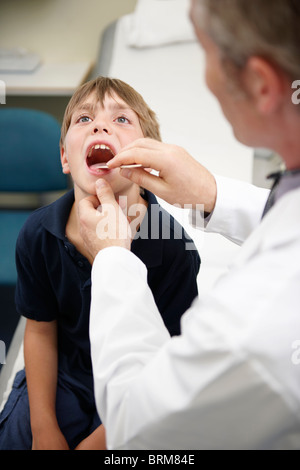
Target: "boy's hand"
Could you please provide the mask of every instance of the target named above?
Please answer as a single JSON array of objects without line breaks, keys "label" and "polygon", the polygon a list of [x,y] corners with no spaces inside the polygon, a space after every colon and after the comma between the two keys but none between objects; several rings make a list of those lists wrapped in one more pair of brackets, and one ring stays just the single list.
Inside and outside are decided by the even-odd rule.
[{"label": "boy's hand", "polygon": [[36,436],[33,436],[32,446],[32,450],[70,450],[67,442],[59,428],[53,430],[48,428],[47,433],[40,433]]},{"label": "boy's hand", "polygon": [[96,183],[97,198],[92,196],[80,201],[78,211],[79,211],[80,233],[85,245],[93,260],[99,251],[105,248],[113,246],[118,246],[130,249],[131,245],[131,230],[126,216],[117,202],[111,187],[105,180],[99,179]]},{"label": "boy's hand", "polygon": [[212,212],[215,206],[217,189],[214,176],[203,166],[192,157],[182,148],[175,145],[171,145],[147,138],[137,140],[120,151],[107,165],[111,168],[116,168],[123,165],[134,164],[141,164],[144,168],[156,170],[160,176],[153,175],[149,171],[139,168],[125,169],[121,169],[121,175],[129,179],[140,186],[147,189],[166,201],[171,204],[178,204],[183,207],[185,203],[195,207],[198,204],[203,204],[205,212]]}]

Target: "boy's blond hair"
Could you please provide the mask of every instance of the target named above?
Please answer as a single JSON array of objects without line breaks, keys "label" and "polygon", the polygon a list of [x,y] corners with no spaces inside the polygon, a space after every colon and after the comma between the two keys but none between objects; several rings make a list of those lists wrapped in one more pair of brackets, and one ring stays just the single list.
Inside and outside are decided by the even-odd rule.
[{"label": "boy's blond hair", "polygon": [[87,82],[77,89],[69,102],[65,111],[61,131],[60,147],[63,146],[67,132],[69,128],[74,110],[84,102],[94,92],[102,106],[106,94],[111,95],[115,94],[120,98],[137,114],[144,137],[149,137],[159,141],[161,140],[159,125],[155,114],[146,103],[140,94],[129,85],[121,80],[100,76],[97,78]]}]

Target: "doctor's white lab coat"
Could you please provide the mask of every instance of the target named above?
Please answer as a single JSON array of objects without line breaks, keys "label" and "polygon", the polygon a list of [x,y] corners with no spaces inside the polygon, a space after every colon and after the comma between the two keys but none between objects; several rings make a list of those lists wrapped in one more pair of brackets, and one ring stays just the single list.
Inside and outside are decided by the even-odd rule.
[{"label": "doctor's white lab coat", "polygon": [[300,189],[284,195],[259,224],[266,198],[266,192],[221,178],[218,182],[218,201],[206,230],[220,232],[240,243],[252,232],[243,245],[228,274],[221,277],[209,294],[197,299],[182,318],[182,336],[170,338],[159,314],[148,286],[146,269],[142,262],[130,252],[121,248],[106,248],[98,254],[93,265],[90,331],[96,402],[99,413],[107,431],[107,447],[111,449],[300,449]]}]

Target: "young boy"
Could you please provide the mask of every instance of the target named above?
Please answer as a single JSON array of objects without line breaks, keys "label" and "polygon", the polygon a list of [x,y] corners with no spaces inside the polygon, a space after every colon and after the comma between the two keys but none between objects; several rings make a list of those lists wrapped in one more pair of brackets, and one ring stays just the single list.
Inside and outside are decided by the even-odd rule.
[{"label": "young boy", "polygon": [[[157,212],[157,201],[153,195],[120,176],[119,170],[102,169],[101,165],[109,160],[126,145],[140,137],[149,137],[160,140],[159,128],[155,115],[136,91],[120,80],[99,77],[80,87],[71,99],[66,109],[61,132],[61,160],[63,172],[72,176],[74,188],[57,201],[34,212],[27,221],[19,236],[16,253],[18,280],[16,292],[16,303],[19,313],[27,318],[24,342],[26,376],[23,370],[17,374],[13,390],[0,417],[0,449],[46,449],[105,448],[104,430],[95,407],[89,338],[89,319],[91,279],[91,264],[78,230],[77,205],[82,198],[96,194],[95,183],[98,178],[105,178],[112,186],[117,199],[126,198],[127,208],[137,204],[143,214],[143,219],[138,221],[136,234],[132,242],[132,250],[146,264],[148,271],[148,281],[163,319],[171,335],[180,333],[180,318],[197,295],[197,276],[201,260],[196,250],[186,250],[186,244],[191,242],[179,224],[161,208]],[[162,237],[168,224],[170,237]]]}]

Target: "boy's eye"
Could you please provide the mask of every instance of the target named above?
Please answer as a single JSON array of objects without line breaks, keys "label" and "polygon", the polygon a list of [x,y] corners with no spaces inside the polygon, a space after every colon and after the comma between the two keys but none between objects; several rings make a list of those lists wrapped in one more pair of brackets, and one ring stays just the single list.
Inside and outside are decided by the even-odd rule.
[{"label": "boy's eye", "polygon": [[119,117],[115,120],[119,123],[124,124],[129,123],[129,121],[126,117],[122,116]]},{"label": "boy's eye", "polygon": [[77,122],[82,123],[91,121],[91,118],[89,116],[83,115],[85,116],[80,116],[77,120]]}]

